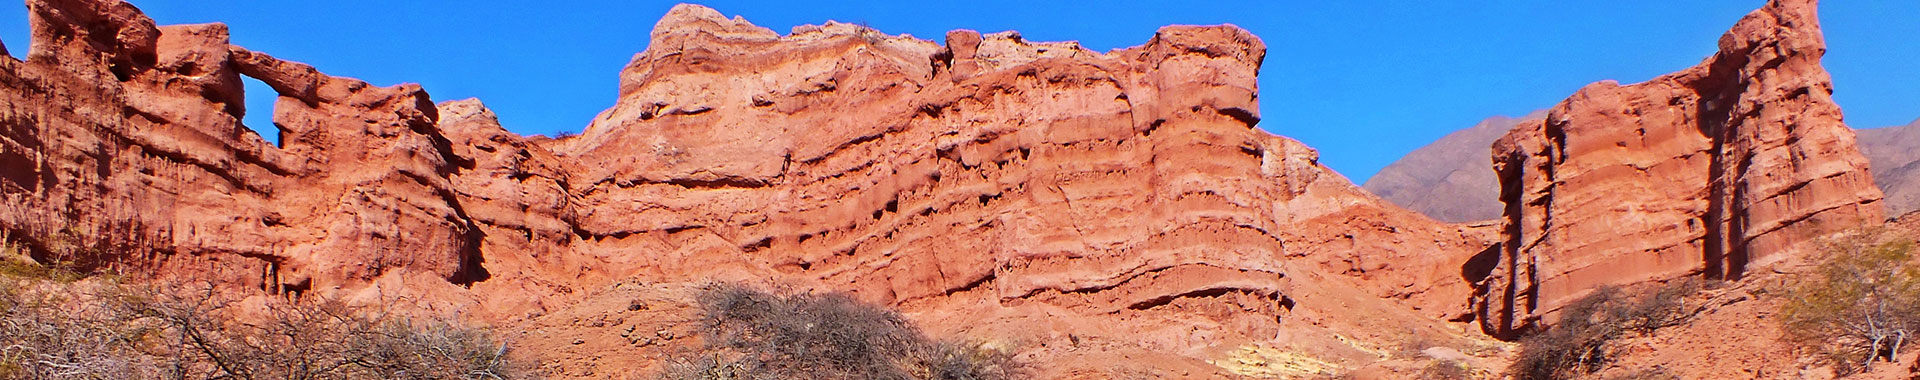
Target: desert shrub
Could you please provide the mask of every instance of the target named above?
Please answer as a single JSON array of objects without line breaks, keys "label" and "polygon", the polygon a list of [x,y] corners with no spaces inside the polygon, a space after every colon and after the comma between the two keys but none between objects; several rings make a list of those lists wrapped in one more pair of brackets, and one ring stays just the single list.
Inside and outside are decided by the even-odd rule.
[{"label": "desert shrub", "polygon": [[1426,380],[1463,380],[1472,378],[1470,370],[1465,364],[1458,361],[1450,360],[1436,360],[1429,361],[1428,365],[1422,369],[1419,375],[1419,379]]},{"label": "desert shrub", "polygon": [[136,350],[135,344],[141,337],[137,329],[117,328],[120,315],[99,305],[82,303],[38,287],[33,282],[7,277],[0,277],[0,379],[82,379],[159,378],[152,360]]},{"label": "desert shrub", "polygon": [[150,379],[173,378],[270,379],[505,379],[526,377],[523,363],[509,358],[507,347],[494,341],[486,331],[440,320],[409,318],[325,299],[306,302],[270,301],[264,313],[246,313],[210,286],[146,288],[105,283],[65,284],[9,279],[0,284],[0,353],[0,379]]},{"label": "desert shrub", "polygon": [[1671,282],[1616,301],[1616,303],[1606,308],[1609,319],[1618,323],[1622,329],[1632,332],[1647,335],[1661,328],[1673,326],[1683,321],[1686,315],[1683,307],[1685,297],[1699,292],[1702,287],[1702,282],[1692,277]]},{"label": "desert shrub", "polygon": [[265,317],[258,320],[239,314],[209,286],[165,291],[115,295],[112,299],[129,314],[145,320],[174,342],[175,350],[164,354],[191,377],[254,379],[330,379],[353,378],[418,379],[500,379],[521,377],[522,365],[509,359],[507,346],[493,340],[486,331],[443,320],[413,318],[324,298],[301,302],[269,301]]},{"label": "desert shrub", "polygon": [[673,380],[768,379],[902,379],[991,380],[1016,378],[1020,367],[1007,353],[974,345],[930,340],[897,313],[864,303],[841,293],[776,295],[740,286],[723,284],[706,287],[696,296],[701,312],[697,332],[705,342],[701,352],[666,362],[660,378]]},{"label": "desert shrub", "polygon": [[1009,352],[979,344],[950,341],[920,341],[903,362],[910,379],[945,380],[993,380],[1023,378],[1020,368]]},{"label": "desert shrub", "polygon": [[1612,286],[1600,287],[1561,310],[1557,322],[1541,331],[1527,335],[1520,340],[1520,350],[1507,372],[1510,377],[1523,380],[1548,379],[1570,379],[1599,370],[1612,360],[1607,345],[1614,340],[1632,334],[1648,335],[1660,328],[1676,325],[1685,320],[1684,299],[1701,289],[1697,280],[1680,280],[1659,286],[1628,292]]},{"label": "desert shrub", "polygon": [[1520,342],[1520,352],[1508,370],[1512,377],[1523,380],[1546,379],[1568,379],[1597,369],[1607,361],[1605,344],[1621,335],[1624,331],[1619,323],[1599,318],[1606,315],[1602,313],[1606,305],[1616,304],[1620,293],[1615,287],[1602,287],[1563,309],[1557,323],[1543,331],[1523,337]]},{"label": "desert shrub", "polygon": [[1920,333],[1920,270],[1912,261],[1913,241],[1879,232],[1864,232],[1825,242],[1822,250],[1827,254],[1823,263],[1790,290],[1780,313],[1792,340],[1807,350],[1822,354],[1841,375],[1863,370],[1877,360],[1895,361],[1898,353]]},{"label": "desert shrub", "polygon": [[1681,380],[1679,376],[1671,373],[1663,368],[1654,368],[1629,371],[1619,374],[1605,377],[1604,380]]}]

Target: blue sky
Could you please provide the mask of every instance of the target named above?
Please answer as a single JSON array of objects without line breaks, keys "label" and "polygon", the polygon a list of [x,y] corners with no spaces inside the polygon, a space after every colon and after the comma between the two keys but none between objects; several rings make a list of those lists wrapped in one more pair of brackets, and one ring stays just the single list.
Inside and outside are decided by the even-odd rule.
[{"label": "blue sky", "polygon": [[[1761,1],[1679,1],[1657,0],[1589,1],[1256,1],[1215,3],[1114,1],[1082,2],[966,0],[956,1],[800,2],[711,1],[704,4],[784,33],[793,26],[834,20],[863,23],[887,32],[936,39],[949,29],[1018,30],[1030,41],[1076,40],[1099,51],[1144,43],[1160,25],[1233,23],[1263,37],[1269,50],[1260,78],[1263,129],[1300,140],[1320,150],[1324,163],[1358,182],[1412,149],[1492,115],[1518,115],[1553,105],[1584,84],[1605,79],[1632,83],[1694,65],[1713,52],[1718,36]],[[509,129],[526,135],[577,131],[615,100],[618,69],[645,46],[651,26],[674,2],[592,0],[561,2],[495,1],[175,1],[135,2],[161,24],[224,22],[230,25],[237,45],[314,65],[328,74],[361,78],[379,85],[419,82],[438,100],[479,97],[497,112]],[[1920,1],[1829,0],[1820,9],[1830,51],[1825,62],[1835,79],[1836,95],[1851,126],[1872,127],[1904,124],[1920,116],[1920,33]],[[0,3],[0,37],[16,55],[25,55],[27,30],[24,6],[16,1]],[[248,124],[268,131],[272,92],[250,82]]]}]

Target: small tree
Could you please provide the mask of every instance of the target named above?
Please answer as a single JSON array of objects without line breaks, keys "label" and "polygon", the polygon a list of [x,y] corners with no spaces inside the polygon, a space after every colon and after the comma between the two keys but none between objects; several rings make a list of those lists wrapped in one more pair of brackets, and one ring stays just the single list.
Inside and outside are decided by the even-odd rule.
[{"label": "small tree", "polygon": [[1912,262],[1914,244],[1911,240],[1894,238],[1884,233],[1862,233],[1828,242],[1824,247],[1829,257],[1800,286],[1791,292],[1782,308],[1783,321],[1792,338],[1806,348],[1825,354],[1837,372],[1844,374],[1866,369],[1876,360],[1895,361],[1897,353],[1920,332],[1920,272]]}]

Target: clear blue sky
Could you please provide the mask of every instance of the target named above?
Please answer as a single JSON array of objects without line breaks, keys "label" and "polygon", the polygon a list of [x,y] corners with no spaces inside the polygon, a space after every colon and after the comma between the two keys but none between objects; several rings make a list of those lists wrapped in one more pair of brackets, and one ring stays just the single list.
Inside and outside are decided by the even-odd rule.
[{"label": "clear blue sky", "polygon": [[[1359,183],[1410,150],[1492,115],[1517,115],[1548,107],[1584,84],[1605,79],[1636,82],[1693,65],[1714,51],[1719,34],[1762,1],[1681,1],[1659,0],[1591,1],[1252,1],[1199,5],[1182,2],[964,1],[800,2],[711,1],[704,4],[784,33],[793,26],[834,20],[864,23],[891,34],[906,33],[934,40],[950,29],[1019,30],[1031,41],[1075,40],[1100,51],[1144,43],[1160,25],[1233,23],[1263,37],[1270,49],[1261,74],[1262,129],[1304,141],[1322,152],[1323,162]],[[641,1],[200,1],[135,1],[160,24],[224,22],[231,26],[236,44],[284,58],[310,63],[328,74],[361,78],[379,85],[419,82],[438,100],[479,97],[498,113],[508,128],[525,135],[577,131],[615,99],[618,69],[645,46],[651,26],[674,3]],[[1854,127],[1906,124],[1920,113],[1920,1],[1828,0],[1820,9],[1830,48],[1825,64],[1835,77],[1836,96]],[[24,55],[27,30],[24,6],[16,0],[0,4],[0,37],[16,55]],[[266,111],[273,95],[257,84],[249,90],[249,125],[271,130]]]}]

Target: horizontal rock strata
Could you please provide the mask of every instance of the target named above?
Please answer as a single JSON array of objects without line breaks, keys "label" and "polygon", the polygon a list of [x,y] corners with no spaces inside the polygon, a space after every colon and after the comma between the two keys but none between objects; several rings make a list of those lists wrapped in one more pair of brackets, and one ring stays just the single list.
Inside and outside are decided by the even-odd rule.
[{"label": "horizontal rock strata", "polygon": [[1808,241],[1832,232],[1883,220],[1880,191],[1875,188],[1866,163],[1832,99],[1830,78],[1818,62],[1825,51],[1813,0],[1776,0],[1746,16],[1721,38],[1719,52],[1693,68],[1632,85],[1603,82],[1589,85],[1551,109],[1543,122],[1518,127],[1494,144],[1492,161],[1501,181],[1505,231],[1501,249],[1481,259],[1491,264],[1474,298],[1475,312],[1486,332],[1509,337],[1597,286],[1669,279],[1694,274],[1726,279],[1804,254]]}]

